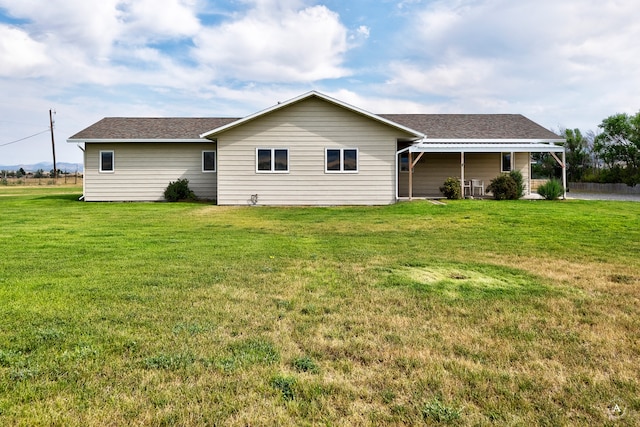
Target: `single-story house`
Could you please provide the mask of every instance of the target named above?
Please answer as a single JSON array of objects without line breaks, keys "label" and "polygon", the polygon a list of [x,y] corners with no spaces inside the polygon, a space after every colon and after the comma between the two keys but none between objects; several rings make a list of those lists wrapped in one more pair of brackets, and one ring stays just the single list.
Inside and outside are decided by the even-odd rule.
[{"label": "single-story house", "polygon": [[[526,191],[530,193],[530,165],[532,152],[550,152],[564,166],[564,139],[521,115],[507,114],[374,114],[323,94],[312,91],[243,118],[105,118],[72,136],[66,141],[77,144],[84,152],[84,201],[160,201],[169,182],[186,178],[197,197],[214,200],[220,205],[368,205],[389,204],[404,199],[441,196],[439,189],[447,177],[458,177],[466,194],[479,195],[485,191],[490,180],[503,173],[518,169],[523,175]],[[472,179],[475,185],[464,185]]]}]

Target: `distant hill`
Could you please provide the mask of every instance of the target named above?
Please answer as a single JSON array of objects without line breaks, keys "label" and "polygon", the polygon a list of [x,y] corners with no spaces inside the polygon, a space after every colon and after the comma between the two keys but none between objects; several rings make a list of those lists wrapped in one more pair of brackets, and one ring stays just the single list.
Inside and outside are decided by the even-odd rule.
[{"label": "distant hill", "polygon": [[[26,165],[28,164],[10,165],[0,165],[0,170],[16,171],[22,168],[26,172],[35,172],[40,169],[41,169],[47,172],[51,171],[53,168],[53,162],[42,162],[34,164]],[[56,166],[60,171],[72,173],[77,172],[83,172],[83,163],[75,163],[57,162]]]}]

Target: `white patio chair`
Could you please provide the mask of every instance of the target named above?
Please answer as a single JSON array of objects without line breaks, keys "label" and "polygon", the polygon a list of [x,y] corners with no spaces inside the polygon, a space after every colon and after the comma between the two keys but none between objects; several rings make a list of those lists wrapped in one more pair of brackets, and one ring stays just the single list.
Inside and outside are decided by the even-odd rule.
[{"label": "white patio chair", "polygon": [[471,182],[471,189],[472,195],[475,195],[476,189],[479,189],[479,194],[480,196],[484,196],[485,190],[484,181],[480,180],[472,179]]},{"label": "white patio chair", "polygon": [[465,180],[463,183],[463,197],[467,195],[472,195],[472,184],[470,180]]}]

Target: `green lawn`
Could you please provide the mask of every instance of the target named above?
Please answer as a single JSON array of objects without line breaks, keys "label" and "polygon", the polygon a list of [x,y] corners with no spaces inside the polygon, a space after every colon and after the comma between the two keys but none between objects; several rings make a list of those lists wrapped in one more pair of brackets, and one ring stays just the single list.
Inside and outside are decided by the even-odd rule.
[{"label": "green lawn", "polygon": [[196,203],[78,203],[78,188],[0,189],[0,425],[405,425],[426,424],[475,425],[640,425],[640,262],[640,203],[581,201],[451,201],[442,206],[423,201],[380,207],[277,208],[260,207],[220,207]]}]

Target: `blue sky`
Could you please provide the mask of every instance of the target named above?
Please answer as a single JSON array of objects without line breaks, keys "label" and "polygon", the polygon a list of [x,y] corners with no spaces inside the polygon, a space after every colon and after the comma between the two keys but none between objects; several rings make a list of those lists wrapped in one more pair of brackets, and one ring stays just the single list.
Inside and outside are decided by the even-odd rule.
[{"label": "blue sky", "polygon": [[51,144],[48,132],[12,144],[16,140],[48,130],[48,110],[54,108],[57,161],[81,162],[81,151],[65,139],[105,116],[243,116],[314,89],[374,113],[521,113],[550,129],[563,127],[597,131],[597,125],[606,117],[617,112],[636,113],[640,108],[640,9],[633,0],[323,0],[233,0],[229,1],[177,0],[0,0],[0,164],[34,163],[51,159]]}]

